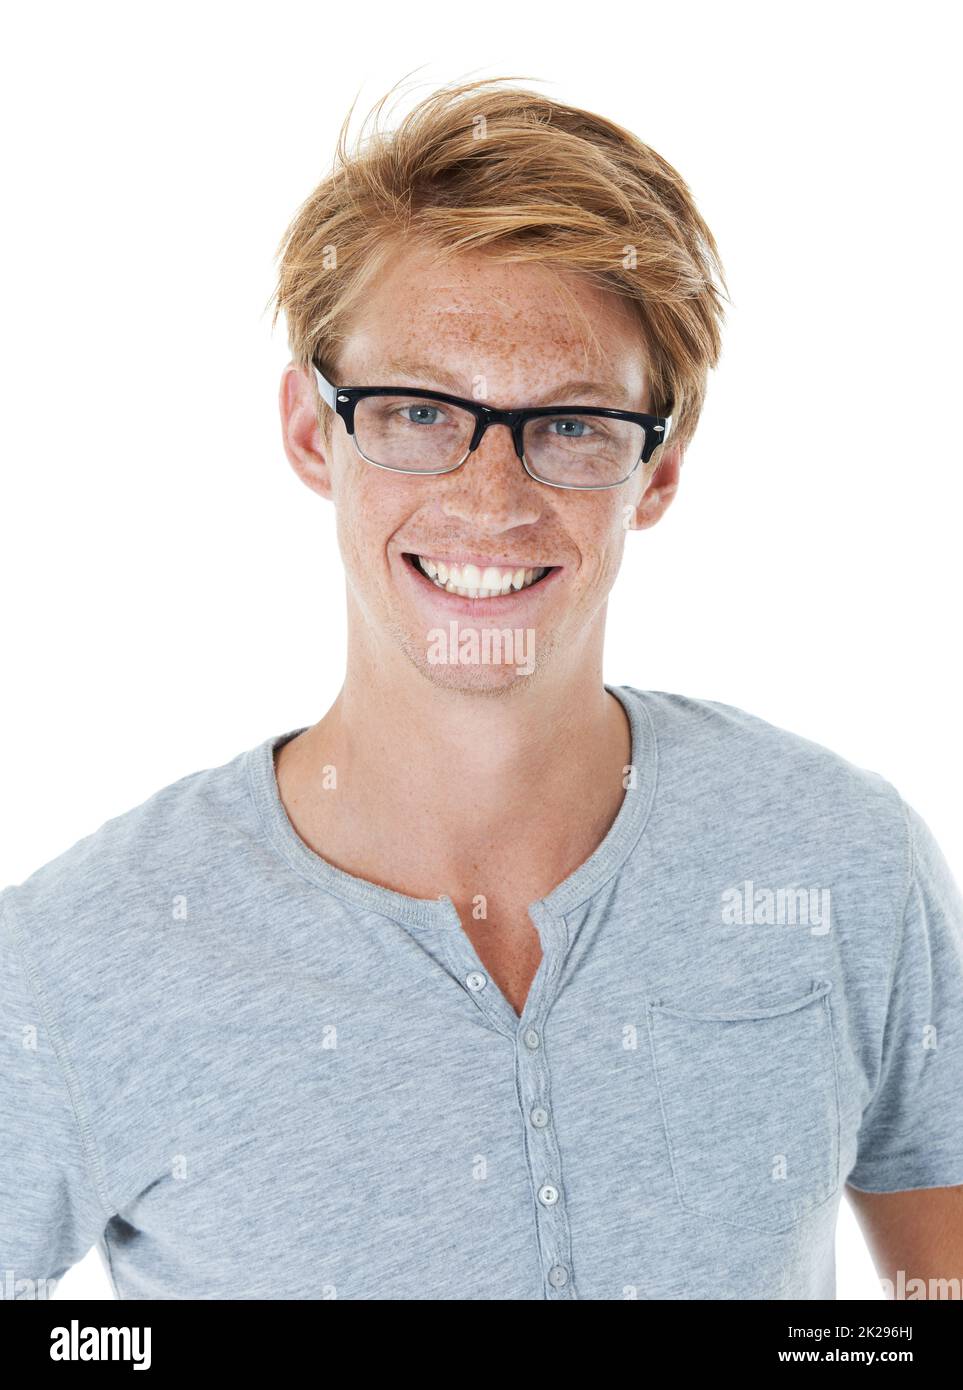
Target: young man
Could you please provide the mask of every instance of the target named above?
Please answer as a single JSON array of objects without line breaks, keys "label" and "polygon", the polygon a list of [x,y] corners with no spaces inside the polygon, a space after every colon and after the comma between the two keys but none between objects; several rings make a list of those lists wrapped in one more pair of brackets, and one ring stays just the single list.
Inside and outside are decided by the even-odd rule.
[{"label": "young man", "polygon": [[571,1299],[833,1298],[835,1220],[847,1184],[883,1274],[928,1280],[963,1275],[963,902],[925,822],[883,778],[732,706],[602,682],[604,615],[628,531],[653,526],[671,502],[719,347],[722,274],[714,241],[680,176],[654,152],[603,118],[488,81],[434,93],[389,136],[377,131],[309,197],[286,234],[277,297],[293,353],[279,389],[285,451],[301,480],[336,506],[350,633],[343,690],[323,717],[168,786],[2,894],[0,1263],[14,1297],[32,1297],[97,1242],[121,1298]]}]

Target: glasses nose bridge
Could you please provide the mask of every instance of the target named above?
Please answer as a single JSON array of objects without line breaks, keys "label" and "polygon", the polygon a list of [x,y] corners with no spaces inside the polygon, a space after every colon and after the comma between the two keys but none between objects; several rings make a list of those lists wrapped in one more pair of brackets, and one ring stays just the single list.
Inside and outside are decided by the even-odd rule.
[{"label": "glasses nose bridge", "polygon": [[523,423],[523,412],[508,410],[500,410],[485,406],[477,406],[476,411],[476,423],[469,446],[469,454],[476,451],[490,426],[499,424],[507,426],[511,433],[516,454],[519,459],[523,459],[522,427]]}]

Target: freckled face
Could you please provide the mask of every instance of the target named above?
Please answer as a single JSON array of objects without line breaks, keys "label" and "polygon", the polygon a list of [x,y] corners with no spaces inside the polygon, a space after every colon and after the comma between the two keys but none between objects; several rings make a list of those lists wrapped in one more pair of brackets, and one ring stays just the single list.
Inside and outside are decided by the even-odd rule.
[{"label": "freckled face", "polygon": [[[619,569],[627,524],[655,468],[654,460],[616,489],[578,492],[548,487],[525,473],[506,426],[492,426],[462,466],[449,474],[427,477],[393,474],[362,460],[341,421],[335,421],[327,453],[340,547],[347,575],[350,624],[383,671],[399,648],[432,683],[471,691],[503,691],[518,681],[543,679],[599,657],[607,596]],[[588,336],[559,290],[559,274],[544,267],[499,263],[476,251],[440,261],[423,247],[403,251],[370,294],[336,365],[336,385],[397,385],[444,391],[507,410],[528,405],[594,405],[643,411],[649,407],[638,325],[622,301],[567,273],[564,278],[590,328]],[[463,597],[441,588],[412,563],[412,555],[445,562],[456,580],[505,584],[509,572],[549,570],[539,582],[485,597]],[[486,628],[524,633],[524,658],[484,659]],[[617,391],[556,394],[569,381],[615,382]],[[452,620],[457,623],[461,658],[450,640]],[[394,364],[402,362],[416,366],[408,373]]]}]

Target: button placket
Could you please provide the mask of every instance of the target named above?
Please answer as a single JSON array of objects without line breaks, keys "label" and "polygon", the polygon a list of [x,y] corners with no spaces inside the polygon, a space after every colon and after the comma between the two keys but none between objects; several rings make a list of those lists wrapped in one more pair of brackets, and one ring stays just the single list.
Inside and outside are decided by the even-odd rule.
[{"label": "button placket", "polygon": [[561,1167],[549,1102],[548,1065],[543,1034],[544,1021],[550,1011],[568,944],[568,932],[564,919],[544,917],[536,903],[532,918],[540,932],[547,968],[535,978],[520,1019],[481,964],[453,906],[453,927],[444,940],[451,973],[496,1029],[511,1036],[515,1046],[517,1095],[525,1127],[525,1148],[536,1214],[544,1295],[551,1300],[577,1298],[572,1275],[570,1230],[560,1175]]},{"label": "button placket", "polygon": [[533,1191],[546,1299],[576,1299],[571,1267],[571,1245],[569,1224],[561,1177],[561,1163],[551,1110],[549,1060],[545,1043],[544,1024],[551,1006],[567,936],[564,919],[544,923],[543,940],[550,939],[553,951],[553,968],[546,982],[546,991],[531,1011],[527,1003],[515,1035],[518,1096],[525,1125],[525,1149]]},{"label": "button placket", "polygon": [[[519,1016],[485,968],[462,924],[454,904],[449,900],[451,930],[446,930],[444,941],[450,972],[498,1030],[515,1040],[519,1023]],[[521,1017],[527,1024],[533,1010],[543,1011],[550,1007],[567,947],[567,932],[563,919],[544,918],[537,903],[531,916],[540,936],[545,957],[532,983]]]},{"label": "button placket", "polygon": [[452,925],[445,929],[444,943],[450,972],[481,1011],[497,1030],[512,1037],[517,1017],[498,987],[485,970],[460,922],[457,911],[452,903],[451,909]]}]

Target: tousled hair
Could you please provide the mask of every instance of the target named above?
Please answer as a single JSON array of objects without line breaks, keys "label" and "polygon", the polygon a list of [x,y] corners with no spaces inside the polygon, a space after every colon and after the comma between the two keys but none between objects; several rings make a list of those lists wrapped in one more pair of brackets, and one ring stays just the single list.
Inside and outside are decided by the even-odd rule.
[{"label": "tousled hair", "polygon": [[[627,301],[640,326],[652,414],[673,415],[670,437],[684,448],[694,434],[705,397],[708,369],[718,364],[727,287],[716,243],[682,177],[666,160],[630,132],[600,116],[513,85],[515,78],[485,78],[442,87],[418,102],[392,130],[381,122],[391,91],[371,108],[352,149],[347,144],[353,104],[341,127],[332,168],[298,209],[277,249],[278,270],[272,327],[284,312],[292,361],[310,373],[312,360],[331,372],[368,288],[400,244],[425,243],[441,255],[480,250],[502,261],[524,261],[578,274]],[[319,420],[326,434],[334,412],[319,402]]]}]

